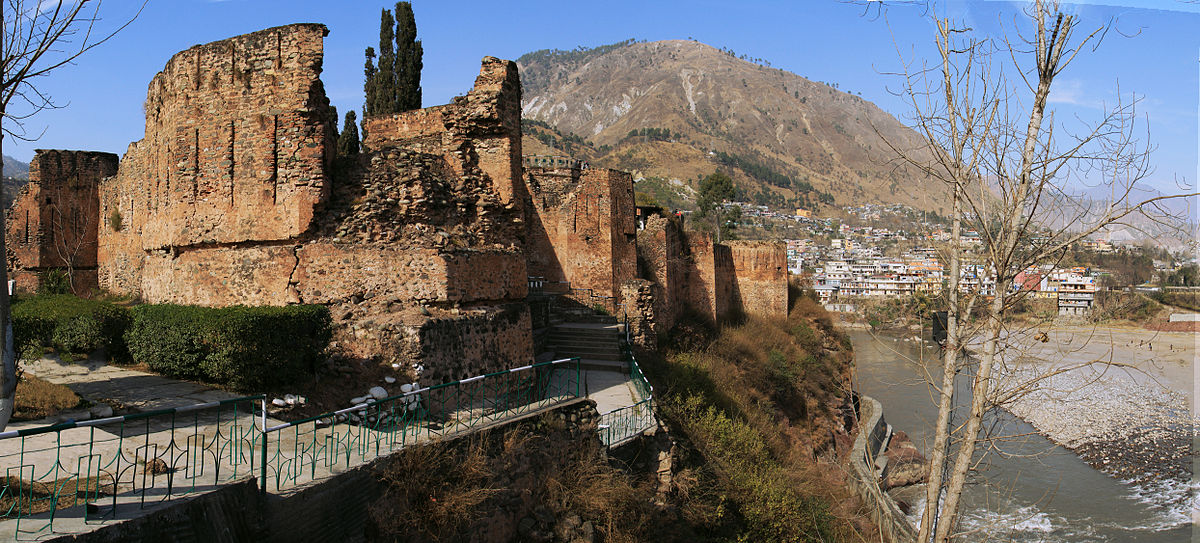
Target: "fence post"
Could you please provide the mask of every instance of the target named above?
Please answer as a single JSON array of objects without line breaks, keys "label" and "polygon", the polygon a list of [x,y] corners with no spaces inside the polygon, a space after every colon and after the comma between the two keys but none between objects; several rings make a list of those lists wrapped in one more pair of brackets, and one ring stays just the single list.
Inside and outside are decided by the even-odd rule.
[{"label": "fence post", "polygon": [[262,420],[261,433],[262,437],[261,442],[261,464],[260,471],[261,477],[260,494],[265,496],[267,491],[267,452],[268,434],[266,424],[266,403],[265,398],[261,400],[262,402]]}]

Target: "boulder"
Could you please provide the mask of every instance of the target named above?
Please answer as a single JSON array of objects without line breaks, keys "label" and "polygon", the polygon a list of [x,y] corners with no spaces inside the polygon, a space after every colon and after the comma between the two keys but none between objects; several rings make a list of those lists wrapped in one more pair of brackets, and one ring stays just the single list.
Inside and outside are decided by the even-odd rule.
[{"label": "boulder", "polygon": [[377,400],[381,400],[389,396],[387,390],[382,387],[376,386],[377,387],[372,387],[369,391],[370,396]]}]

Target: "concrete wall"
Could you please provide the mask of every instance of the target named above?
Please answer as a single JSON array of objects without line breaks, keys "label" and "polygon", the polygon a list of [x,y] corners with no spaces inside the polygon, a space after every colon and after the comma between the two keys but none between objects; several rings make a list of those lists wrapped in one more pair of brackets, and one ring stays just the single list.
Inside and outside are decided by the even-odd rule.
[{"label": "concrete wall", "polygon": [[882,405],[876,400],[867,396],[860,396],[860,407],[858,433],[850,454],[851,469],[847,481],[871,511],[873,520],[891,542],[898,543],[912,542],[916,540],[917,533],[893,499],[880,487],[874,464],[887,434]]}]

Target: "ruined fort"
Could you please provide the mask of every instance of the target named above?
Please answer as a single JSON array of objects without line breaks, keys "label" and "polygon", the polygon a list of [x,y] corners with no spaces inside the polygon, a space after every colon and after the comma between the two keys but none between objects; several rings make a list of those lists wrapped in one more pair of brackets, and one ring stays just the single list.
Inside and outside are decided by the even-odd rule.
[{"label": "ruined fort", "polygon": [[539,292],[552,286],[581,305],[629,315],[634,332],[649,343],[687,310],[716,321],[740,312],[785,316],[787,309],[787,275],[783,245],[770,242],[716,242],[707,234],[687,230],[679,217],[654,215],[637,220],[631,174],[565,161],[543,164],[523,159],[521,147],[521,92],[516,63],[486,56],[472,90],[449,104],[363,120],[363,150],[354,164],[335,164],[335,120],[320,79],[325,26],[297,23],[198,46],[174,55],[149,84],[145,105],[145,137],[130,144],[124,156],[84,151],[39,150],[31,163],[30,182],[13,204],[6,229],[9,268],[19,290],[35,290],[40,271],[66,269],[78,294],[98,289],[151,302],[214,306],[327,304],[338,324],[337,347],[353,355],[426,367],[422,379],[438,382],[526,364],[540,353],[534,330],[554,320],[553,310],[531,300],[531,283]]}]

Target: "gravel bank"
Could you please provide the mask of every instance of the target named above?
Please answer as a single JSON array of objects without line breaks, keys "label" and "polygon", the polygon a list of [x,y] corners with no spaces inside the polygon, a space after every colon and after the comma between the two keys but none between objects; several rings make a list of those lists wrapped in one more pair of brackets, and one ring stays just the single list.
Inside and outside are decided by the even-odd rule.
[{"label": "gravel bank", "polygon": [[1192,441],[1200,425],[1194,409],[1193,368],[1197,335],[1189,333],[1168,333],[1129,328],[1106,328],[1068,327],[1051,331],[1045,343],[1032,338],[1017,340],[1022,356],[1010,359],[1004,382],[1010,383],[1049,371],[1089,363],[1094,364],[1046,378],[1037,389],[1015,400],[1008,408],[1057,443],[1075,451],[1081,458],[1102,472],[1139,485],[1187,483],[1192,480]]}]

